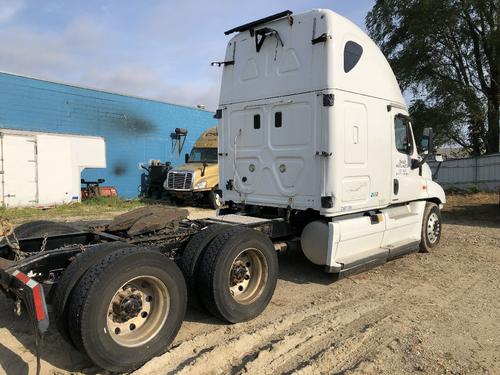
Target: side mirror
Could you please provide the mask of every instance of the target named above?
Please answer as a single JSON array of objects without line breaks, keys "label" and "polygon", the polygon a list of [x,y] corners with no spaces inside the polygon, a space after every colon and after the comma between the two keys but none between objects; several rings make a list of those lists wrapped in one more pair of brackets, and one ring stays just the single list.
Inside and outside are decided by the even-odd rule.
[{"label": "side mirror", "polygon": [[424,128],[423,135],[420,142],[420,146],[422,153],[421,160],[415,160],[417,159],[412,160],[411,169],[415,169],[419,168],[426,162],[433,147],[433,133],[432,128]]},{"label": "side mirror", "polygon": [[422,152],[429,152],[432,150],[433,146],[433,132],[432,128],[425,128],[421,140],[420,145]]},{"label": "side mirror", "polygon": [[185,163],[188,163],[189,161],[189,155],[187,152],[185,155]]}]

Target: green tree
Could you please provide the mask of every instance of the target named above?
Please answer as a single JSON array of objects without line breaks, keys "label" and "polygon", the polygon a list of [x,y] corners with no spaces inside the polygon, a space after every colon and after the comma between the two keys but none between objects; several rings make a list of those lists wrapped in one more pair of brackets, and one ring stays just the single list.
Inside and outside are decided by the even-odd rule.
[{"label": "green tree", "polygon": [[453,141],[475,155],[499,152],[500,132],[499,108],[500,104],[500,0],[376,0],[374,7],[367,15],[366,24],[369,33],[388,58],[403,89],[410,92],[415,96],[410,108],[418,134],[424,126],[433,126],[437,135],[437,140],[443,144]]}]

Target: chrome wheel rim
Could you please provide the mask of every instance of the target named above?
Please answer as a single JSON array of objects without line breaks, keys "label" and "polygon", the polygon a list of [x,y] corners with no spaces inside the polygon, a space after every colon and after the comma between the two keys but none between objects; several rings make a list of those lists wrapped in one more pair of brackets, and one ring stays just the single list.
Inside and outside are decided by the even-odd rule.
[{"label": "chrome wheel rim", "polygon": [[155,337],[165,324],[170,308],[170,298],[168,289],[164,283],[158,278],[151,276],[139,276],[128,281],[121,286],[114,295],[110,302],[107,312],[107,328],[111,337],[117,344],[127,347],[135,347],[143,345]]},{"label": "chrome wheel rim", "polygon": [[254,248],[250,248],[244,250],[237,255],[233,262],[229,272],[229,291],[234,300],[241,304],[250,304],[260,297],[267,282],[268,276],[268,265],[264,256],[260,250]]},{"label": "chrome wheel rim", "polygon": [[438,215],[436,213],[432,213],[429,216],[427,224],[427,237],[429,241],[431,244],[435,244],[438,240],[440,235],[440,223]]}]

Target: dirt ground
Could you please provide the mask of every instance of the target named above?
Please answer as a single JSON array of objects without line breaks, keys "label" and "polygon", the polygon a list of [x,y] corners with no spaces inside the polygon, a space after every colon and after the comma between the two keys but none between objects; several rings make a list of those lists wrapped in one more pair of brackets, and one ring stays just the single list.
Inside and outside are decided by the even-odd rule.
[{"label": "dirt ground", "polygon": [[[280,277],[274,297],[265,312],[253,321],[234,325],[227,325],[196,310],[189,310],[184,324],[170,351],[146,364],[136,374],[241,374],[279,373],[316,374],[402,374],[411,373],[434,374],[500,374],[500,209],[497,196],[485,195],[470,197],[451,197],[444,213],[443,237],[439,248],[430,254],[411,254],[364,273],[337,281],[318,267],[311,265],[299,251],[292,251],[280,256]],[[13,314],[11,301],[0,296],[0,373],[15,374],[33,374],[35,369],[34,344],[29,323]],[[64,342],[55,330],[50,330],[46,339],[42,362],[42,374],[94,373],[98,372],[86,358]],[[193,210],[194,215],[205,216],[207,211]]]}]

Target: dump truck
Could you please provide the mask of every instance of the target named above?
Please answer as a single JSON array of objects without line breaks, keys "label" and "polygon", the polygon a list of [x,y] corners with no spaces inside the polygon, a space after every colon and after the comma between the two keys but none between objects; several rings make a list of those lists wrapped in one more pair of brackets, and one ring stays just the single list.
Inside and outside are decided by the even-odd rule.
[{"label": "dump truck", "polygon": [[98,366],[111,371],[130,371],[167,350],[181,326],[188,302],[225,322],[236,323],[253,319],[265,309],[273,296],[279,272],[278,254],[292,247],[301,248],[306,258],[326,272],[342,278],[415,251],[430,252],[438,246],[442,232],[441,209],[446,200],[443,189],[434,181],[426,161],[432,150],[432,131],[427,128],[417,148],[406,104],[395,77],[383,54],[364,32],[345,18],[329,10],[317,9],[300,14],[286,11],[228,30],[227,35],[234,34],[227,44],[225,60],[214,63],[223,69],[219,106],[216,112],[219,135],[219,193],[225,205],[216,216],[197,220],[187,219],[187,211],[175,208],[148,207],[119,216],[107,225],[82,230],[47,222],[29,223],[14,230],[5,224],[4,239],[0,247],[0,286],[13,300],[17,312],[26,312],[31,318],[39,338],[49,325],[48,303],[52,305],[51,321],[68,341],[85,354]]},{"label": "dump truck", "polygon": [[169,171],[163,185],[169,196],[180,202],[190,199],[207,201],[212,208],[217,209],[221,207],[221,201],[218,186],[219,179],[218,172],[218,138],[217,127],[213,127],[203,132],[195,143],[193,148],[190,153],[185,153],[185,164],[177,167]]}]

